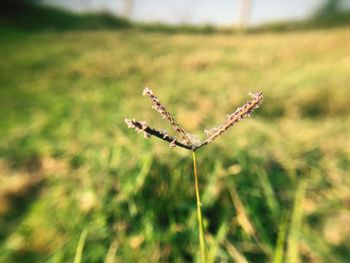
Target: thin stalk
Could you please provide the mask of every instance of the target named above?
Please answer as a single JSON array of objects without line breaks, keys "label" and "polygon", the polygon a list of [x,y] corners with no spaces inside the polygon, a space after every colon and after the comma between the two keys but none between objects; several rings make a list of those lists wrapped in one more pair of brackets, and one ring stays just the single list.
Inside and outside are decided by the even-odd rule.
[{"label": "thin stalk", "polygon": [[207,258],[206,251],[206,247],[204,233],[203,221],[201,209],[201,204],[199,190],[198,182],[197,167],[196,160],[196,156],[194,151],[192,151],[193,163],[194,170],[195,184],[195,188],[197,204],[197,214],[199,233],[200,253],[202,263],[205,263]]}]

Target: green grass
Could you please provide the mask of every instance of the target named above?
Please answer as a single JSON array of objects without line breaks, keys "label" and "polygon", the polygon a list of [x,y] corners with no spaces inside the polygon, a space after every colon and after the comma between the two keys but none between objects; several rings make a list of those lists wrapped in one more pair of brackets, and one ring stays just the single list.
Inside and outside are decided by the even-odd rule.
[{"label": "green grass", "polygon": [[81,256],[81,262],[125,262],[198,262],[198,239],[191,153],[178,148],[171,149],[164,143],[155,139],[146,140],[126,127],[123,120],[128,117],[146,120],[152,126],[169,129],[141,94],[145,85],[152,88],[186,129],[200,135],[205,128],[211,128],[224,120],[226,115],[245,102],[249,91],[264,91],[265,100],[261,108],[211,145],[198,151],[197,156],[208,257],[219,262],[231,262],[233,258],[239,262],[345,262],[350,256],[349,218],[350,124],[349,114],[350,47],[348,43],[349,27],[326,30],[248,35],[148,33],[133,29],[120,31],[25,31],[4,30],[0,44],[0,157],[0,262],[71,262]]}]

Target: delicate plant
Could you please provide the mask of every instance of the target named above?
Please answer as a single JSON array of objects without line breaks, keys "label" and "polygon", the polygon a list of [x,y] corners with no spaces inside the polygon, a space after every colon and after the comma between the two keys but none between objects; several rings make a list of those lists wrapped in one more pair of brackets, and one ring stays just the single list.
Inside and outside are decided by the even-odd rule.
[{"label": "delicate plant", "polygon": [[238,108],[232,113],[228,115],[226,122],[217,127],[205,131],[207,137],[202,143],[198,137],[186,132],[182,129],[160,101],[153,93],[152,90],[146,87],[143,92],[143,95],[149,97],[153,104],[152,108],[159,112],[162,118],[168,121],[171,125],[176,133],[179,135],[180,139],[169,135],[166,131],[152,128],[147,125],[145,121],[137,121],[134,119],[124,119],[129,128],[132,128],[139,132],[143,133],[144,137],[147,138],[154,136],[162,140],[169,142],[169,146],[172,148],[177,146],[188,150],[192,151],[195,182],[195,188],[197,204],[197,215],[199,231],[199,240],[201,260],[202,262],[206,262],[206,249],[204,233],[203,220],[201,210],[201,204],[198,184],[197,165],[195,152],[200,148],[212,142],[226,131],[237,122],[246,117],[250,117],[251,113],[260,106],[263,100],[263,94],[260,92],[254,94],[249,92],[249,95],[253,98],[242,106]]}]

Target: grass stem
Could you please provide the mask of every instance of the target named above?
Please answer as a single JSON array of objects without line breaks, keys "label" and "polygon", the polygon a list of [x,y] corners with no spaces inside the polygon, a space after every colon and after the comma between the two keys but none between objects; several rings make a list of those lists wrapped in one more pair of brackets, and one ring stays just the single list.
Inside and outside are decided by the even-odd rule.
[{"label": "grass stem", "polygon": [[200,249],[201,263],[205,263],[207,258],[206,251],[206,247],[204,233],[203,221],[201,209],[201,204],[199,190],[198,182],[197,167],[196,160],[196,156],[194,151],[192,151],[193,162],[194,172],[195,182],[195,186],[197,205],[197,215],[198,223],[199,237]]}]

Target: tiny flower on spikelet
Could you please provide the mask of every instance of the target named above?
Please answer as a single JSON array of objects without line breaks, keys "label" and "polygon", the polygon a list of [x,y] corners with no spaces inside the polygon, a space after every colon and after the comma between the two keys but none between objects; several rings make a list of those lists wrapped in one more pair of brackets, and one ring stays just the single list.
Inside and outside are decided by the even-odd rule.
[{"label": "tiny flower on spikelet", "polygon": [[160,101],[153,93],[152,90],[146,87],[143,92],[143,95],[149,97],[153,104],[152,108],[159,112],[162,118],[168,121],[176,133],[180,136],[180,141],[175,137],[170,136],[167,132],[149,127],[144,121],[137,121],[134,119],[124,119],[129,128],[132,128],[139,132],[143,133],[144,137],[147,138],[154,136],[165,141],[169,142],[169,146],[172,148],[178,146],[189,150],[194,151],[212,142],[236,123],[242,119],[251,116],[249,115],[263,103],[263,95],[261,92],[248,94],[253,98],[241,107],[237,108],[237,110],[227,116],[226,122],[217,127],[205,131],[207,137],[205,141],[203,142],[196,136],[186,132],[179,126],[172,115],[167,111],[165,106]]}]

